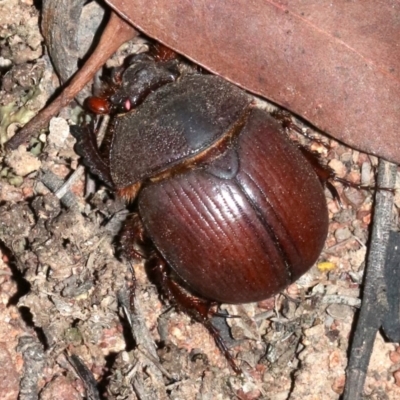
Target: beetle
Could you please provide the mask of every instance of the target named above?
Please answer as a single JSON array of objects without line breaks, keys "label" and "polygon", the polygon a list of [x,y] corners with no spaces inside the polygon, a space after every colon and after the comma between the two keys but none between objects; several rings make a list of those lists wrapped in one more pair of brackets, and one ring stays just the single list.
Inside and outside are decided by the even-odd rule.
[{"label": "beetle", "polygon": [[315,263],[325,242],[328,228],[328,212],[322,185],[314,167],[297,147],[281,132],[279,123],[263,110],[256,108],[247,93],[217,76],[181,72],[175,59],[157,61],[142,54],[132,57],[126,65],[114,73],[115,87],[107,98],[91,97],[87,102],[89,108],[96,113],[114,113],[108,130],[105,155],[97,149],[93,128],[75,126],[70,130],[77,139],[76,150],[90,170],[127,201],[135,201],[137,213],[125,223],[121,240],[125,252],[133,257],[145,258],[163,292],[170,301],[205,325],[236,372],[240,370],[210,320],[211,308],[216,303],[244,303],[260,301],[274,295],[296,280]]}]

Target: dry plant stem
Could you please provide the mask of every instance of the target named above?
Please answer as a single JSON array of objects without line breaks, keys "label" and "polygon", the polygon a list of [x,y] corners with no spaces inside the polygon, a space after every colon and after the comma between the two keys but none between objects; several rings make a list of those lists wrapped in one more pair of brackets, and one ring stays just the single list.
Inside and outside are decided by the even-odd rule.
[{"label": "dry plant stem", "polygon": [[[61,179],[52,172],[48,170],[41,170],[39,177],[39,180],[50,190],[57,193],[65,184],[62,179]],[[79,204],[76,198],[72,192],[66,191],[64,195],[60,197],[58,197],[63,205],[70,209],[75,208],[79,208]]]},{"label": "dry plant stem", "polygon": [[[136,292],[134,299],[133,312],[130,312],[128,297],[126,292],[118,292],[118,299],[129,324],[131,328],[131,331],[137,346],[140,350],[135,352],[140,364],[142,364],[142,368],[138,368],[135,375],[130,379],[134,390],[140,399],[155,398],[162,400],[167,400],[167,396],[162,374],[163,369],[159,361],[154,342],[150,333],[145,323],[139,297]],[[148,375],[154,378],[151,393],[144,383],[142,375],[144,369]]]},{"label": "dry plant stem", "polygon": [[[347,377],[343,400],[361,400],[364,396],[364,385],[369,362],[376,334],[382,323],[384,316],[388,310],[385,280],[385,260],[390,230],[394,196],[393,192],[386,190],[378,190],[376,196],[370,249],[365,272],[363,298],[361,308],[354,335],[347,372]],[[386,161],[380,160],[379,165],[377,187],[394,188],[397,166]]]},{"label": "dry plant stem", "polygon": [[43,346],[36,337],[24,336],[19,339],[18,349],[17,350],[22,353],[22,357],[24,361],[24,371],[20,383],[20,387],[19,400],[36,400],[38,397],[38,383],[42,376],[45,363],[45,355]]},{"label": "dry plant stem", "polygon": [[7,144],[7,149],[14,150],[20,145],[27,141],[33,135],[48,124],[51,118],[58,114],[61,109],[70,103],[83,87],[91,80],[93,76],[121,45],[134,37],[138,34],[136,30],[125,22],[116,14],[112,12],[108,23],[101,37],[98,45],[83,67],[75,74],[70,82],[55,100],[52,102],[23,127]]},{"label": "dry plant stem", "polygon": [[72,174],[62,186],[55,192],[55,196],[60,199],[62,199],[66,194],[70,192],[71,186],[77,182],[81,176],[82,176],[85,169],[84,166],[80,165]]},{"label": "dry plant stem", "polygon": [[100,400],[100,396],[97,387],[97,383],[92,373],[80,359],[80,358],[73,354],[67,356],[68,361],[73,367],[75,371],[82,381],[83,382],[88,400]]}]

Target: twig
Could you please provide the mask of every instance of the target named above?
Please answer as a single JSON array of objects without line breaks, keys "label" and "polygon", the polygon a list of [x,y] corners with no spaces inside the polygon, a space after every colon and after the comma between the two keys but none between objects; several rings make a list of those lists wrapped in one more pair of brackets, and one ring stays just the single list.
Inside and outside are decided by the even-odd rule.
[{"label": "twig", "polygon": [[[343,400],[362,400],[366,374],[376,334],[382,323],[384,317],[388,310],[388,303],[386,294],[385,273],[385,260],[390,229],[394,195],[391,190],[377,190],[370,248],[365,274],[365,281],[362,305],[354,335],[347,372],[347,377]],[[378,187],[394,188],[397,166],[380,159],[378,171]]]},{"label": "twig", "polygon": [[73,354],[69,355],[66,355],[69,362],[72,366],[79,377],[83,382],[88,400],[100,400],[99,392],[97,387],[97,383],[92,373],[81,360],[78,356]]},{"label": "twig", "polygon": [[41,377],[45,362],[45,355],[43,345],[39,342],[37,338],[29,336],[22,336],[19,340],[17,351],[21,352],[24,362],[24,370],[22,378],[21,377],[19,399],[22,400],[37,400],[38,396],[38,382]]},{"label": "twig", "polygon": [[52,102],[31,120],[13,137],[7,142],[7,149],[14,150],[17,148],[46,125],[52,117],[59,113],[60,110],[71,102],[77,94],[92,78],[95,73],[122,44],[136,36],[139,33],[132,27],[118,16],[115,12],[112,12],[110,18],[95,50],[83,67],[74,76],[70,82]]},{"label": "twig", "polygon": [[[146,367],[146,373],[151,376],[154,377],[152,390],[154,394],[157,394],[155,398],[162,400],[166,400],[167,399],[165,386],[164,386],[162,374],[166,372],[162,367],[159,361],[154,342],[143,318],[142,309],[140,302],[139,295],[136,291],[133,301],[134,301],[134,312],[131,314],[126,292],[119,291],[118,295],[118,299],[127,320],[131,328],[132,334],[139,349],[137,355],[141,360],[141,364]],[[143,395],[144,386],[141,381],[141,376],[137,374],[132,379],[132,384],[135,391],[140,391],[143,399],[148,397]],[[166,375],[170,378],[170,373]]]},{"label": "twig", "polygon": [[358,298],[342,295],[326,295],[321,299],[321,303],[326,304],[340,304],[347,305],[347,306],[359,308],[361,304],[361,300]]},{"label": "twig", "polygon": [[57,189],[55,193],[54,193],[57,198],[61,199],[68,193],[70,193],[71,186],[75,184],[80,178],[83,175],[84,171],[84,166],[80,165],[77,168],[62,185],[59,189]]},{"label": "twig", "polygon": [[[64,185],[64,181],[57,176],[53,172],[46,170],[41,170],[39,178],[42,183],[50,190],[53,192],[57,192]],[[79,204],[75,196],[69,191],[67,191],[60,199],[61,203],[68,208],[72,209],[73,208],[78,208]]]},{"label": "twig", "polygon": [[400,343],[400,296],[399,292],[400,284],[400,232],[392,231],[390,233],[388,249],[386,259],[385,272],[387,295],[389,311],[384,317],[382,325],[382,328],[387,339],[393,343]]}]

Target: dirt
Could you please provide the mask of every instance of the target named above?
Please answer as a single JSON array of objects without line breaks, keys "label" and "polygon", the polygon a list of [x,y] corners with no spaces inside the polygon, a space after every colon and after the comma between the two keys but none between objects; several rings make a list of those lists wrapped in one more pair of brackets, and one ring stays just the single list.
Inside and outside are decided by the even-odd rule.
[{"label": "dirt", "polygon": [[[242,377],[234,373],[203,326],[161,301],[157,288],[148,279],[142,264],[133,264],[124,258],[119,249],[118,235],[127,212],[126,205],[104,186],[89,179],[79,166],[79,159],[73,150],[74,140],[68,133],[70,124],[75,124],[82,109],[75,102],[26,146],[1,159],[0,189],[0,399],[79,399],[85,397],[85,386],[70,359],[76,355],[93,375],[103,399],[231,399],[252,400],[339,399],[344,387],[347,353],[357,310],[367,250],[374,191],[336,186],[343,204],[341,208],[330,192],[326,190],[330,221],[329,235],[319,261],[309,272],[279,295],[260,303],[235,306],[222,304],[221,309],[242,318],[227,319],[215,318],[222,333],[244,372]],[[4,0],[0,4],[0,140],[2,144],[41,108],[60,84],[45,50],[39,27],[40,12],[33,1]],[[341,178],[373,186],[375,158],[346,147],[307,128],[317,138],[311,141],[290,130],[291,137],[318,152]],[[400,399],[400,386],[395,380],[400,370],[400,351],[396,344],[385,343],[378,333],[364,390],[370,399]],[[128,304],[135,284],[136,295],[132,326],[128,324],[121,304]],[[139,48],[136,42],[125,45],[109,64],[120,64],[128,51]],[[72,175],[74,180],[63,197],[58,190]],[[96,188],[87,196],[87,188]],[[261,101],[263,107],[272,108]]]}]

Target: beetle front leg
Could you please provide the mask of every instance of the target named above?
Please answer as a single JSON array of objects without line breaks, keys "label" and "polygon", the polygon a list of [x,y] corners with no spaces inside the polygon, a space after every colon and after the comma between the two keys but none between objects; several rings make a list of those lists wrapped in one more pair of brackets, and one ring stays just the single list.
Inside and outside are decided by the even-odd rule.
[{"label": "beetle front leg", "polygon": [[237,365],[226,344],[221,336],[219,331],[215,328],[210,319],[212,313],[211,308],[217,304],[217,303],[206,300],[190,294],[170,276],[170,269],[167,263],[160,254],[155,253],[149,260],[147,264],[151,271],[153,277],[167,299],[174,305],[202,324],[207,329],[214,339],[219,350],[223,353],[231,367],[238,375],[242,373],[241,368]]},{"label": "beetle front leg", "polygon": [[81,126],[74,125],[70,127],[71,134],[74,136],[77,141],[75,148],[76,153],[81,156],[83,162],[89,169],[91,173],[99,177],[105,184],[111,188],[115,187],[111,177],[108,163],[102,157],[98,148],[96,137],[94,123],[89,125]]},{"label": "beetle front leg", "polygon": [[130,259],[139,260],[143,259],[147,259],[152,254],[153,248],[151,242],[146,233],[143,225],[138,214],[135,213],[129,216],[125,222],[122,229],[120,233],[120,246],[123,254]]}]

